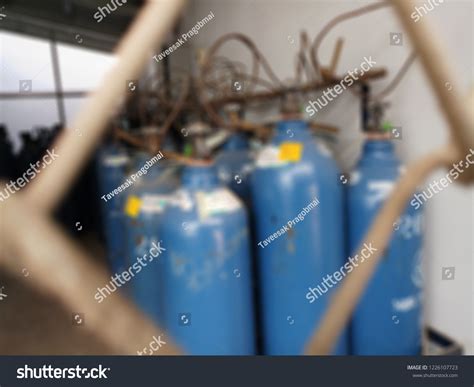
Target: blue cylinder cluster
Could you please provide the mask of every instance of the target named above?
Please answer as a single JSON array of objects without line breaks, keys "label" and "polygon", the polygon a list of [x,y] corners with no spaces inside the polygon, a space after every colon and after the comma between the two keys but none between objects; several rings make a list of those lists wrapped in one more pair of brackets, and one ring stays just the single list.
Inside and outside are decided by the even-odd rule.
[{"label": "blue cylinder cluster", "polygon": [[[213,161],[203,160],[182,166],[161,157],[149,164],[152,155],[137,152],[131,156],[121,147],[113,145],[103,147],[98,158],[102,193],[107,200],[102,203],[111,272],[118,273],[138,267],[126,287],[128,296],[189,355],[298,355],[304,353],[305,347],[326,312],[336,290],[350,272],[365,262],[378,247],[369,242],[360,247],[365,234],[393,188],[402,171],[391,141],[383,139],[366,141],[360,158],[346,185],[330,150],[312,134],[305,121],[294,119],[279,121],[270,140],[255,154],[250,151],[247,137],[237,133],[231,135]],[[421,353],[421,230],[422,214],[408,206],[394,227],[392,239],[354,312],[350,327],[344,330],[332,352],[336,355],[415,355]]]}]

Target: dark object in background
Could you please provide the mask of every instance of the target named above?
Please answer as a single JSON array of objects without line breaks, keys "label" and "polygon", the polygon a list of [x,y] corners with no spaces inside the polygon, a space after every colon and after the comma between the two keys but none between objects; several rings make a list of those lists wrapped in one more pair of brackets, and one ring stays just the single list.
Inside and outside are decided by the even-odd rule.
[{"label": "dark object in background", "polygon": [[[56,219],[74,235],[78,236],[86,233],[92,233],[96,236],[100,231],[100,226],[101,222],[99,205],[97,200],[99,191],[97,185],[97,179],[94,164],[94,160],[91,160],[83,170],[80,176],[61,205],[55,213]],[[17,178],[22,176],[30,167],[30,163],[34,164],[38,161],[42,162],[42,157],[49,149],[52,150],[54,141],[62,129],[62,125],[57,124],[50,128],[44,127],[31,131],[21,133],[22,145],[16,160],[13,161],[14,171],[12,178]],[[3,163],[3,150],[0,154]]]},{"label": "dark object in background", "polygon": [[16,160],[13,151],[13,147],[7,131],[5,125],[0,125],[0,179],[10,180],[16,176]]},{"label": "dark object in background", "polygon": [[435,329],[429,326],[426,326],[424,334],[423,355],[444,356],[457,356],[464,355],[464,349],[462,345],[454,340],[453,338],[449,337]]}]

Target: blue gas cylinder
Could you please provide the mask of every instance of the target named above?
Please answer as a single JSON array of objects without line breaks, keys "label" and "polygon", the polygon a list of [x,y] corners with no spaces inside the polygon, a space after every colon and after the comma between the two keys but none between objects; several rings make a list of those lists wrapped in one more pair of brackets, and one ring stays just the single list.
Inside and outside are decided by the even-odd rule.
[{"label": "blue gas cylinder", "polygon": [[249,204],[250,194],[250,182],[249,178],[252,170],[254,161],[247,137],[242,133],[233,133],[222,146],[220,151],[215,158],[215,162],[220,180],[242,199],[245,203]]},{"label": "blue gas cylinder", "polygon": [[249,355],[254,353],[254,326],[251,289],[250,250],[247,214],[243,205],[237,196],[219,182],[215,166],[211,165],[187,166],[183,169],[180,189],[175,192],[173,202],[166,210],[161,230],[163,245],[166,250],[163,257],[165,265],[164,275],[165,313],[166,319],[165,328],[186,353],[195,355]]},{"label": "blue gas cylinder", "polygon": [[128,288],[132,298],[141,309],[145,313],[158,324],[163,324],[162,297],[163,299],[162,280],[163,262],[161,258],[162,246],[159,230],[164,211],[171,199],[171,194],[179,185],[177,167],[174,163],[163,159],[163,155],[160,151],[157,155],[150,155],[146,153],[139,153],[136,157],[129,179],[133,185],[128,190],[124,210],[126,215],[128,256],[128,267],[132,267],[135,274],[131,280]]},{"label": "blue gas cylinder", "polygon": [[[328,283],[326,277],[339,270],[345,261],[343,218],[343,191],[338,179],[338,168],[328,149],[314,139],[306,123],[301,120],[288,120],[279,122],[271,142],[260,150],[252,177],[252,196],[257,238],[260,270],[260,285],[265,355],[295,355],[303,353],[304,347],[327,308],[338,282]],[[333,354],[345,354],[347,343],[346,332],[339,339]]]},{"label": "blue gas cylinder", "polygon": [[101,208],[108,260],[112,272],[114,273],[123,271],[125,264],[126,249],[125,240],[125,218],[123,212],[123,207],[125,196],[116,190],[123,184],[126,178],[126,172],[129,161],[129,156],[124,147],[114,144],[108,144],[101,147],[98,152],[97,161],[97,165],[101,198]]},{"label": "blue gas cylinder", "polygon": [[[422,239],[421,235],[422,213],[409,205],[405,212],[394,225],[394,232],[389,246],[386,250],[353,315],[352,328],[352,348],[355,355],[417,355],[421,353],[421,334],[422,330],[421,311],[421,257]],[[375,217],[393,188],[403,169],[394,152],[394,145],[388,139],[368,139],[364,145],[362,155],[350,177],[348,196],[348,215],[350,247],[354,264],[363,265],[364,260],[370,258],[370,251],[365,247],[366,251],[356,251]],[[378,247],[374,245],[368,248],[373,251]],[[358,259],[354,259],[356,254],[360,255]]]}]

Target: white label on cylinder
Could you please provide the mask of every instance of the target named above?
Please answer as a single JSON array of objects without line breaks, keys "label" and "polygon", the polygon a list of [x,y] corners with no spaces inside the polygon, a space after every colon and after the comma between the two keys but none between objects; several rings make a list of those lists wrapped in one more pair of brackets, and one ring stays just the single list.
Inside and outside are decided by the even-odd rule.
[{"label": "white label on cylinder", "polygon": [[286,165],[289,163],[283,160],[279,157],[280,153],[280,148],[275,146],[265,146],[260,152],[257,158],[256,163],[256,167],[259,168],[277,167]]},{"label": "white label on cylinder", "polygon": [[114,167],[123,165],[127,163],[129,159],[128,156],[124,155],[112,155],[110,156],[106,156],[103,160],[103,162],[105,166]]},{"label": "white label on cylinder", "polygon": [[222,188],[209,192],[197,192],[196,197],[198,204],[198,209],[200,217],[204,219],[210,216],[225,213],[237,211],[241,208],[241,204],[238,198],[229,190],[224,188]]},{"label": "white label on cylinder", "polygon": [[162,213],[166,207],[170,200],[170,195],[161,195],[155,194],[153,195],[144,195],[142,198],[141,208],[141,212],[146,213]]}]

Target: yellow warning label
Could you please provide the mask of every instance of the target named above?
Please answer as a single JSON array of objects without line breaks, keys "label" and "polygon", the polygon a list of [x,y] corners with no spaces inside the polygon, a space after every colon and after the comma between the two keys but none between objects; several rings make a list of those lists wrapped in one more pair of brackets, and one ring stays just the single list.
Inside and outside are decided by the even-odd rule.
[{"label": "yellow warning label", "polygon": [[280,146],[279,156],[279,160],[284,161],[296,162],[300,161],[302,154],[303,149],[303,145],[302,143],[294,142],[283,142]]},{"label": "yellow warning label", "polygon": [[142,202],[139,197],[135,196],[129,196],[126,203],[125,208],[125,213],[129,216],[134,218],[137,217],[140,212],[140,210]]}]

